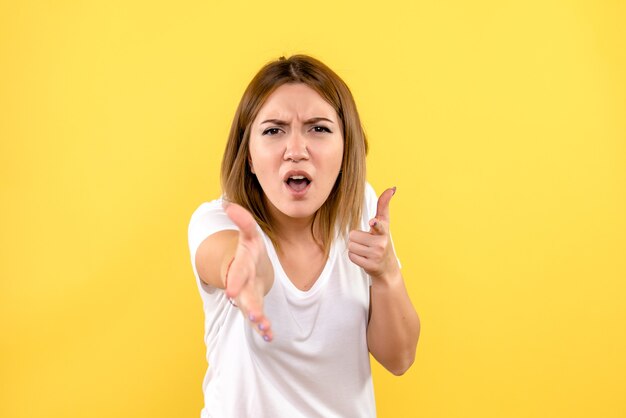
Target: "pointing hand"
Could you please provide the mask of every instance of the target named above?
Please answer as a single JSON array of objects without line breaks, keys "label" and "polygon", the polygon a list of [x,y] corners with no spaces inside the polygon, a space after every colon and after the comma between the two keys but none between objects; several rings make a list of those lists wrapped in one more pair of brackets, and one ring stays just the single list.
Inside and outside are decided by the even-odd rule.
[{"label": "pointing hand", "polygon": [[369,232],[354,230],[350,232],[348,245],[349,257],[352,262],[361,267],[373,278],[385,278],[397,272],[399,268],[391,243],[389,231],[389,204],[391,199],[395,193],[396,187],[385,190],[381,195],[378,200],[376,216],[368,222],[371,228]]}]

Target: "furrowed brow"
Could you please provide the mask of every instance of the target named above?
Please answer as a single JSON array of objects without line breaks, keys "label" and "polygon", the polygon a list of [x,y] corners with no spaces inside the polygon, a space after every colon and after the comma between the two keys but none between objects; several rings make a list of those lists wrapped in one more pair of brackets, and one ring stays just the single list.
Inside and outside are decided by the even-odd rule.
[{"label": "furrowed brow", "polygon": [[335,123],[333,121],[327,118],[321,117],[316,117],[309,119],[306,122],[305,120],[305,124],[311,124],[316,123],[320,121],[326,121],[331,123]]},{"label": "furrowed brow", "polygon": [[270,123],[281,126],[288,125],[288,123],[284,121],[276,119],[269,119],[262,122],[261,121],[261,125],[266,123]]},{"label": "furrowed brow", "polygon": [[[264,124],[269,123],[281,126],[289,125],[286,121],[284,121],[277,119],[269,119],[262,122],[261,121],[261,125]],[[305,121],[305,124],[312,124],[321,121],[328,121],[326,122],[334,123],[333,121],[327,118],[321,117],[315,117],[309,119]]]}]

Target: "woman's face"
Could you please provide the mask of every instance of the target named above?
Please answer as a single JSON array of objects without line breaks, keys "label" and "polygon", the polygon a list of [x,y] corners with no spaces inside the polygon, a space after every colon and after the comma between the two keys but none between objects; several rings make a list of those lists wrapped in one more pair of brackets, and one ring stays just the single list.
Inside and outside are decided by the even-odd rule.
[{"label": "woman's face", "polygon": [[309,218],[321,207],[328,197],[334,185],[341,167],[344,141],[337,112],[318,93],[303,83],[289,83],[279,86],[266,100],[252,124],[249,144],[250,168],[257,178],[265,194],[271,215],[275,217],[282,214],[292,218]]}]

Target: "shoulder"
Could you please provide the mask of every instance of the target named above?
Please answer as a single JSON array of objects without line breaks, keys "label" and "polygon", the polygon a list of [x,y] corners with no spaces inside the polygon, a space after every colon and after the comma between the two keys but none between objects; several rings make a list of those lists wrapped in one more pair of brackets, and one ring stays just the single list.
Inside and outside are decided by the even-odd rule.
[{"label": "shoulder", "polygon": [[222,205],[223,200],[221,196],[219,198],[209,201],[202,202],[192,213],[190,223],[206,214],[211,212],[215,213],[224,212]]},{"label": "shoulder", "polygon": [[370,183],[366,181],[364,189],[364,195],[361,209],[360,224],[359,229],[367,231],[369,228],[369,220],[375,216],[377,211],[377,204],[378,198],[376,192]]},{"label": "shoulder", "polygon": [[373,187],[370,183],[366,181],[365,184],[365,198],[367,203],[376,202],[377,202],[377,196],[376,192]]},{"label": "shoulder", "polygon": [[190,219],[188,228],[190,232],[196,229],[212,225],[217,226],[221,224],[229,225],[233,224],[228,217],[225,212],[222,205],[223,200],[220,198],[207,202],[201,203],[193,212]]},{"label": "shoulder", "polygon": [[224,210],[222,204],[222,197],[208,202],[201,203],[193,212],[189,221],[188,228],[188,236],[190,249],[193,254],[202,241],[211,235],[222,230],[237,230],[237,227],[227,215]]},{"label": "shoulder", "polygon": [[365,182],[364,205],[363,217],[367,217],[366,223],[372,218],[376,216],[377,208],[378,197],[375,190],[369,182]]}]

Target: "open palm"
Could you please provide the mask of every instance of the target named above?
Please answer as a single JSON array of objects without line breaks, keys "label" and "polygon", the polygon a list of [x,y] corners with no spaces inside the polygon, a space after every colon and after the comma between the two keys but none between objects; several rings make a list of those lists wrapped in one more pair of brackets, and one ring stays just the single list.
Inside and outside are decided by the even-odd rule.
[{"label": "open palm", "polygon": [[235,253],[226,277],[225,288],[227,297],[233,299],[244,315],[249,320],[256,331],[262,336],[265,341],[271,341],[273,337],[270,322],[265,315],[263,309],[264,296],[273,282],[273,273],[263,240],[257,229],[257,224],[251,214],[241,206],[233,203],[225,204],[226,213],[239,229],[239,238]]}]

